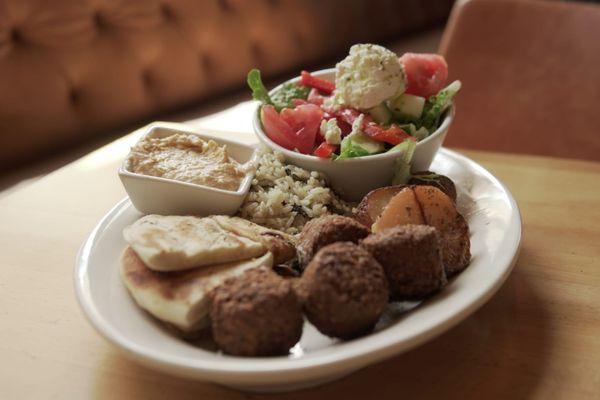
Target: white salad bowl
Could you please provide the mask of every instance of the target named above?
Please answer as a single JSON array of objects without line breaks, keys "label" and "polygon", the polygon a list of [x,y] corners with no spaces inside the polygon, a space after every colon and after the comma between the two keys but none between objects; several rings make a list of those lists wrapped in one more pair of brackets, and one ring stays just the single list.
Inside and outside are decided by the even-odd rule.
[{"label": "white salad bowl", "polygon": [[[283,153],[287,162],[309,170],[319,171],[326,174],[332,187],[346,200],[357,201],[370,191],[377,188],[390,185],[394,172],[394,160],[402,155],[402,152],[392,152],[335,161],[320,158],[316,156],[303,154],[283,148],[271,140],[266,134],[263,129],[260,117],[260,103],[253,116],[253,125],[255,133],[261,142],[273,150]],[[452,105],[444,116],[440,127],[426,138],[417,143],[412,160],[412,171],[427,171],[441,146],[447,134],[454,117],[454,108]],[[333,82],[335,77],[335,69],[327,69],[313,72],[314,76]],[[271,96],[284,84],[282,84],[270,91]],[[287,82],[297,82],[301,79],[297,77]]]},{"label": "white salad bowl", "polygon": [[[129,171],[127,159],[123,163],[118,172],[121,181],[135,208],[145,214],[178,215],[192,214],[197,215],[231,215],[236,213],[248,193],[254,174],[254,168],[249,168],[237,191],[231,191],[159,177],[149,176]],[[157,122],[146,126],[146,131],[142,137],[163,137],[176,133],[191,135],[196,135],[205,140],[213,140],[219,144],[226,146],[228,154],[235,160],[242,164],[256,162],[258,155],[255,148],[249,145],[198,132],[179,124]]]}]

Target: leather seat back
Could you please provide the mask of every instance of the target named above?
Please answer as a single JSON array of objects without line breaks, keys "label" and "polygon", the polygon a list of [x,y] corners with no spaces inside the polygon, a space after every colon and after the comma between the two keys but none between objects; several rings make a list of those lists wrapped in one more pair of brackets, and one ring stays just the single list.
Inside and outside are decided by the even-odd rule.
[{"label": "leather seat back", "polygon": [[474,0],[456,8],[453,12],[443,38],[440,51],[446,56],[450,70],[450,78],[463,80],[463,89],[457,100],[457,116],[445,145],[475,149],[600,160],[600,6],[577,3],[503,0]]}]

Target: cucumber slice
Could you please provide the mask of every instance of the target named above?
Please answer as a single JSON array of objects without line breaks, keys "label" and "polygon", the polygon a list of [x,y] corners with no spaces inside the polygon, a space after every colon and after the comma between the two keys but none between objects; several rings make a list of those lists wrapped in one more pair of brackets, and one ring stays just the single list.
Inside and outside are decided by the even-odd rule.
[{"label": "cucumber slice", "polygon": [[412,135],[413,136],[419,141],[429,136],[429,131],[424,127],[420,127],[419,129],[415,131]]},{"label": "cucumber slice", "polygon": [[360,133],[356,133],[352,138],[353,143],[366,151],[370,154],[374,154],[382,152],[385,150],[385,146],[383,142],[376,141],[365,135]]},{"label": "cucumber slice", "polygon": [[359,132],[355,132],[345,137],[342,141],[341,145],[340,158],[347,158],[359,156],[375,154],[383,152],[385,149],[384,143],[376,141]]},{"label": "cucumber slice", "polygon": [[368,110],[368,112],[377,124],[386,125],[391,121],[392,115],[391,111],[388,108],[384,102],[383,102],[378,105]]},{"label": "cucumber slice", "polygon": [[416,126],[412,123],[407,123],[409,124],[401,124],[397,126],[412,136],[414,136],[414,135],[417,130]]},{"label": "cucumber slice", "polygon": [[417,120],[421,117],[426,99],[422,97],[404,93],[396,98],[390,101],[390,108],[394,116],[400,120],[411,121]]}]

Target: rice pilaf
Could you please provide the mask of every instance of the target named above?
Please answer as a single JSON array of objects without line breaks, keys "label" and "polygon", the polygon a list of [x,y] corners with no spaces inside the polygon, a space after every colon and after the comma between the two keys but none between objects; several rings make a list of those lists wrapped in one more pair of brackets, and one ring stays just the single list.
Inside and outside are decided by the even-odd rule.
[{"label": "rice pilaf", "polygon": [[347,215],[351,214],[353,210],[351,205],[339,198],[337,194],[328,186],[325,175],[319,172],[306,170],[296,166],[285,163],[283,154],[271,152],[267,149],[261,149],[256,171],[249,193],[240,210],[240,216],[258,224],[292,234],[296,234],[300,232],[305,223],[314,218],[331,213]]}]

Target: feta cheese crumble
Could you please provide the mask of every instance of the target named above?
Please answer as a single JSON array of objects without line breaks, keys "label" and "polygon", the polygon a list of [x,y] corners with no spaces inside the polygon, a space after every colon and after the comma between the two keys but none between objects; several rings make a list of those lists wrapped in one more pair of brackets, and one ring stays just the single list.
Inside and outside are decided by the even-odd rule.
[{"label": "feta cheese crumble", "polygon": [[341,130],[337,124],[337,120],[334,118],[327,120],[322,120],[320,126],[320,134],[324,137],[326,142],[330,144],[337,145],[341,144],[341,137],[342,133]]},{"label": "feta cheese crumble", "polygon": [[354,121],[352,125],[352,129],[350,135],[355,135],[362,134],[362,127],[364,118],[364,114],[360,114]]},{"label": "feta cheese crumble", "polygon": [[333,105],[344,105],[363,110],[377,106],[384,101],[403,93],[406,85],[404,71],[396,54],[381,46],[370,44],[359,44],[351,47],[349,55],[336,65],[336,89],[334,93]]}]

